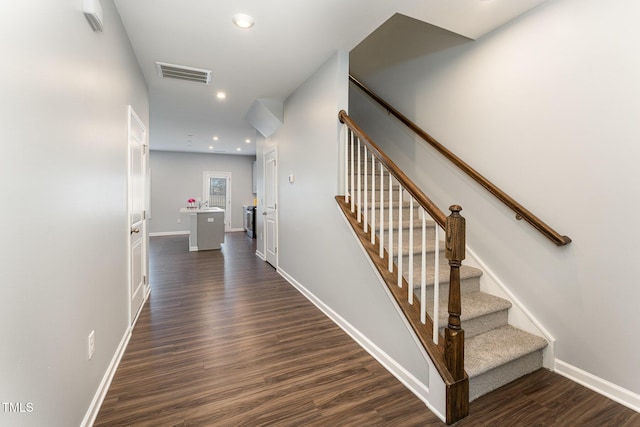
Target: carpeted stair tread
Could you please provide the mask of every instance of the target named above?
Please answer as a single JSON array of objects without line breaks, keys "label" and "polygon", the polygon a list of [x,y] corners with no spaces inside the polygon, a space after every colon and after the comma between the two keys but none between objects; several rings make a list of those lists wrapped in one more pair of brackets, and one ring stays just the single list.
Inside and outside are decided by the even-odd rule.
[{"label": "carpeted stair tread", "polygon": [[542,338],[518,329],[506,324],[505,326],[491,330],[487,332],[465,340],[465,369],[470,378],[476,377],[490,370],[506,364],[511,361],[542,349],[547,346],[547,342]]},{"label": "carpeted stair tread", "polygon": [[[507,310],[513,305],[509,301],[480,291],[461,294],[461,302],[462,310],[461,321],[466,322],[490,314],[500,311]],[[441,297],[439,305],[439,323],[440,327],[446,326],[448,319],[448,303]],[[427,302],[427,313],[433,313],[433,301],[432,299]]]},{"label": "carpeted stair tread", "polygon": [[[473,279],[479,279],[483,274],[482,270],[469,266],[462,265],[460,269],[460,278],[461,282],[469,281]],[[439,271],[439,281],[440,285],[448,285],[450,277],[450,267],[447,265],[441,265]],[[414,262],[414,289],[419,289],[421,277],[420,276],[420,264]],[[434,281],[433,269],[427,269],[426,280],[427,287],[433,287]],[[408,272],[404,271],[403,277],[408,281]],[[405,264],[405,270],[406,268],[407,264]],[[463,293],[464,289],[462,289]]]}]

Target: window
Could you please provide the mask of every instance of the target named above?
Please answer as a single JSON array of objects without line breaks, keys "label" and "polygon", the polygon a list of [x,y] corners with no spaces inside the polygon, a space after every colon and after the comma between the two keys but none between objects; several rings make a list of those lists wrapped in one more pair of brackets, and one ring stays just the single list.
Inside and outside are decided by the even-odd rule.
[{"label": "window", "polygon": [[231,205],[231,172],[204,172],[204,189],[203,200],[207,203],[209,207],[218,207],[225,210],[225,227],[226,231],[230,231]]}]

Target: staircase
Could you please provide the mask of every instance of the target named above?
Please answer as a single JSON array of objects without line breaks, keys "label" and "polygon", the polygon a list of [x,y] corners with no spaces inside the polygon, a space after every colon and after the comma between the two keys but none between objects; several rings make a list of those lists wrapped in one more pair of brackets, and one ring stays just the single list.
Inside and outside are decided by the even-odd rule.
[{"label": "staircase", "polygon": [[[336,196],[338,203],[392,294],[447,384],[447,423],[452,423],[467,415],[469,402],[501,386],[542,367],[543,351],[547,344],[544,339],[516,328],[508,323],[510,301],[480,291],[481,270],[460,264],[464,257],[464,219],[455,211],[448,219],[342,111],[340,117],[348,126],[349,130],[345,153],[346,163],[345,196]],[[461,230],[450,229],[449,219],[456,217],[451,223],[462,223],[461,232],[462,236],[458,243],[451,243]],[[435,322],[440,333],[434,335],[430,329]],[[421,325],[414,320],[422,316]]]},{"label": "staircase", "polygon": [[[483,272],[476,268],[463,265],[460,270],[462,311],[460,319],[462,328],[465,332],[465,348],[464,365],[469,378],[469,400],[471,401],[505,384],[542,367],[542,352],[547,343],[544,339],[516,328],[508,324],[508,312],[512,304],[504,299],[480,291],[480,278]],[[449,267],[444,253],[445,243],[440,241],[439,267],[440,289],[438,324],[442,333],[448,317]],[[401,230],[404,235],[403,242],[409,242],[409,214],[409,206],[403,206],[403,223],[401,228],[398,224],[399,214],[398,203],[394,203],[394,236]],[[415,297],[420,302],[420,281],[421,251],[417,244],[414,248],[414,264],[413,281]],[[434,313],[434,279],[433,268],[427,268],[427,278],[426,299],[427,313]],[[403,245],[401,252],[404,279],[409,281],[409,243]],[[432,266],[435,258],[434,250],[435,244],[427,245],[426,266]],[[428,221],[428,228],[433,235],[436,224],[432,221]],[[419,242],[421,230],[414,230],[414,241]],[[394,265],[398,265],[398,253],[394,257]],[[414,207],[414,218],[418,217],[417,208]],[[387,241],[384,246],[388,253],[389,246]],[[388,218],[388,203],[385,212]],[[379,236],[379,225],[375,231]]]}]

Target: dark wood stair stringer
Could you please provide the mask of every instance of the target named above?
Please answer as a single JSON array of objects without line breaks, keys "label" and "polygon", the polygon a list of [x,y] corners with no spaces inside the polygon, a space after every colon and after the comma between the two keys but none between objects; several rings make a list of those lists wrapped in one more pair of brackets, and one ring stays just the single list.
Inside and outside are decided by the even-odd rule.
[{"label": "dark wood stair stringer", "polygon": [[387,286],[396,303],[403,313],[416,336],[422,344],[444,382],[446,387],[446,416],[447,424],[453,423],[467,416],[469,411],[469,379],[464,369],[460,375],[460,379],[455,380],[446,363],[445,338],[441,333],[437,345],[432,340],[433,322],[427,313],[425,325],[421,322],[420,317],[419,301],[415,298],[413,304],[408,304],[408,283],[403,276],[402,281],[402,288],[393,284],[397,281],[396,274],[388,270],[388,254],[385,249],[383,259],[379,255],[379,242],[378,237],[374,236],[375,245],[371,243],[371,235],[363,231],[362,226],[358,221],[349,204],[345,202],[345,196],[336,196],[336,201],[371,260],[373,264]]}]

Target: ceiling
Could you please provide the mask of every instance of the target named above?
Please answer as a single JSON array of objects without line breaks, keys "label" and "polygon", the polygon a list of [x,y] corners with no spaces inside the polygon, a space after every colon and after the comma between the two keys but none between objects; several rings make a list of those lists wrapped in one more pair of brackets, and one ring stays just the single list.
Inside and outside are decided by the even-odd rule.
[{"label": "ceiling", "polygon": [[[272,0],[114,0],[149,88],[150,106],[150,148],[154,150],[255,155],[256,131],[244,117],[256,98],[282,102],[326,60],[338,49],[350,51],[393,15],[399,13],[470,38],[475,39],[545,1],[544,0]],[[208,85],[158,77],[155,61],[213,70],[212,82]],[[255,25],[249,29],[241,29],[232,24],[232,15],[245,12],[255,18]],[[226,100],[216,99],[217,91],[227,92]]]}]

